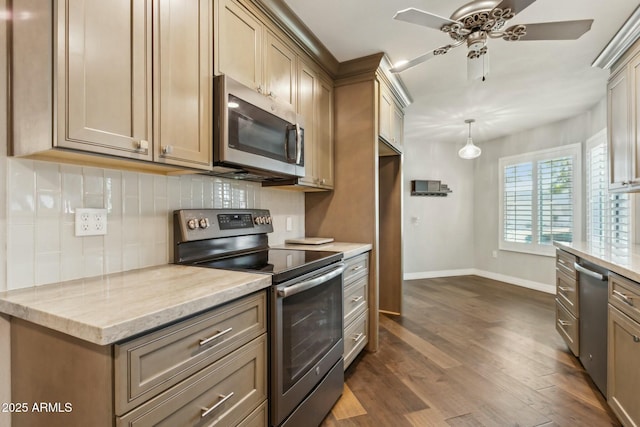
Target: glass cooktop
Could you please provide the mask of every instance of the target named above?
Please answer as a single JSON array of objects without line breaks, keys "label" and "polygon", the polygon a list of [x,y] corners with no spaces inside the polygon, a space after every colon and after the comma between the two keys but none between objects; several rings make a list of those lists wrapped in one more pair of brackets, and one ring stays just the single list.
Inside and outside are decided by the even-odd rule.
[{"label": "glass cooktop", "polygon": [[283,249],[269,249],[230,257],[212,261],[207,261],[195,264],[202,267],[245,271],[259,273],[272,274],[274,283],[278,283],[294,277],[302,275],[327,265],[340,261],[343,258],[341,253],[325,251],[314,251]]}]

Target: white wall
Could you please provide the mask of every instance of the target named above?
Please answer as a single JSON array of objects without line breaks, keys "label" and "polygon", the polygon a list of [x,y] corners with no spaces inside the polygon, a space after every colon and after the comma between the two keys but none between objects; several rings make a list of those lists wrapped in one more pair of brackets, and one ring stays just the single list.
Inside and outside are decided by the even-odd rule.
[{"label": "white wall", "polygon": [[[473,267],[474,247],[473,221],[474,196],[474,161],[460,159],[457,154],[459,147],[451,144],[434,141],[415,141],[409,140],[405,142],[404,161],[404,193],[403,243],[404,273],[406,279],[446,275],[450,272]],[[411,196],[411,180],[439,180],[453,191],[446,197]]]},{"label": "white wall", "polygon": [[[498,161],[500,157],[515,155],[579,142],[583,144],[583,158],[585,141],[606,126],[606,103],[603,99],[589,111],[576,117],[512,135],[482,144],[483,148],[482,156],[478,159],[474,177],[475,185],[474,210],[475,216],[474,230],[475,250],[474,267],[480,271],[545,285],[552,287],[555,282],[554,258],[506,251],[498,251],[499,228]],[[492,257],[493,251],[497,251],[497,258]]]},{"label": "white wall", "polygon": [[[498,158],[579,142],[583,143],[606,126],[606,103],[604,99],[590,110],[576,117],[490,141],[479,141],[483,154],[477,159],[470,161],[461,160],[456,156],[459,146],[435,141],[405,141],[404,175],[406,191],[404,205],[404,267],[405,279],[410,279],[465,274],[477,274],[549,292],[555,287],[554,258],[498,250],[498,216],[499,201]],[[417,197],[409,196],[411,179],[440,179],[454,190],[447,198]]]}]

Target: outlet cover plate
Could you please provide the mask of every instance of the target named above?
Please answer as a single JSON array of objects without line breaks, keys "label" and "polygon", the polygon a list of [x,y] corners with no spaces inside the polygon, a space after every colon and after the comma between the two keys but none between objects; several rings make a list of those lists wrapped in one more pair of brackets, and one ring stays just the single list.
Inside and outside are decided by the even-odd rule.
[{"label": "outlet cover plate", "polygon": [[77,208],[75,214],[75,236],[84,236],[107,235],[107,209],[85,208]]}]

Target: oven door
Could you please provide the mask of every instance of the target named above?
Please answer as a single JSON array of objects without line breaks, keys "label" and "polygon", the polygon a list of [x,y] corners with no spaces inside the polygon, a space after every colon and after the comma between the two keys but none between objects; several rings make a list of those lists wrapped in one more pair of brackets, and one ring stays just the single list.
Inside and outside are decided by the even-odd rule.
[{"label": "oven door", "polygon": [[314,389],[337,362],[341,361],[343,350],[343,272],[346,265],[339,263],[328,266],[308,275],[272,287],[271,336],[271,425],[280,425],[284,420]]}]

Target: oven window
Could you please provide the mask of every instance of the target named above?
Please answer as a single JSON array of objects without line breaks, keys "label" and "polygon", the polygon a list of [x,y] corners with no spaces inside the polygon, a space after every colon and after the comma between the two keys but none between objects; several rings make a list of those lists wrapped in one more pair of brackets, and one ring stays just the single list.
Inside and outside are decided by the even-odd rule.
[{"label": "oven window", "polygon": [[282,302],[283,352],[283,384],[285,392],[293,385],[321,359],[342,337],[343,328],[342,297],[342,276],[339,276],[322,285],[310,289],[301,293],[284,298]]}]

